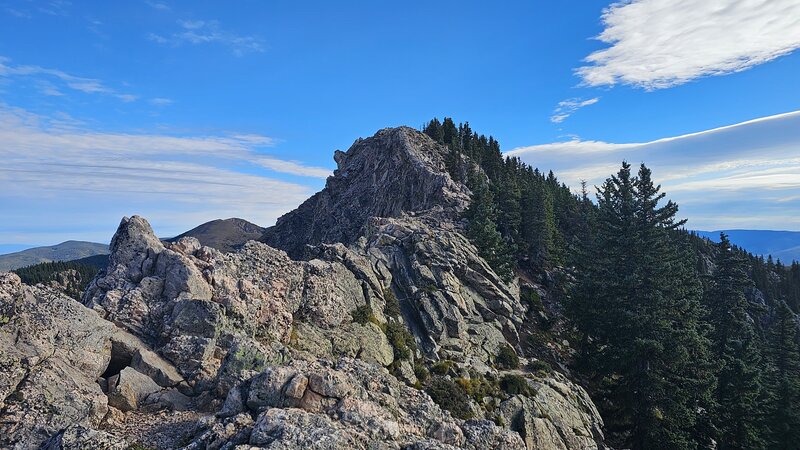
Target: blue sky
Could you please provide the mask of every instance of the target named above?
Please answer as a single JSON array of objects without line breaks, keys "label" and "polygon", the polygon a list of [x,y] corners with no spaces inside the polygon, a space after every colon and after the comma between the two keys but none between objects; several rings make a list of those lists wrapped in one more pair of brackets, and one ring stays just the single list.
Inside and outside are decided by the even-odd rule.
[{"label": "blue sky", "polygon": [[622,158],[649,163],[695,228],[800,229],[800,115],[786,114],[800,110],[800,0],[639,0],[627,3],[587,0],[551,2],[404,2],[204,2],[154,1],[104,2],[0,0],[0,160],[0,249],[56,243],[70,238],[107,242],[122,215],[144,214],[162,237],[177,234],[209,219],[237,216],[266,226],[321,187],[333,167],[332,153],[385,126],[419,125],[433,117],[451,116],[499,139],[503,149],[576,185],[581,178],[598,183]]}]

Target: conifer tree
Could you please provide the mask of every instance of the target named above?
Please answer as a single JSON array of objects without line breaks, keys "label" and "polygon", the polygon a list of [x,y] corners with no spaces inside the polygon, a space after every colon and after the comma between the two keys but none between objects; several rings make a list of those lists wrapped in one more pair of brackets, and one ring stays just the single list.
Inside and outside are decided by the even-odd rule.
[{"label": "conifer tree", "polygon": [[591,252],[593,264],[580,277],[576,292],[578,304],[588,305],[594,317],[578,316],[578,322],[592,342],[585,352],[595,379],[601,384],[598,390],[610,428],[624,445],[637,449],[696,448],[705,438],[697,435],[698,412],[701,405],[707,404],[710,378],[705,330],[701,322],[700,285],[694,270],[693,259],[687,244],[675,238],[673,231],[683,223],[674,219],[678,207],[671,202],[658,206],[664,196],[652,182],[649,170],[643,164],[637,177],[631,176],[630,165],[624,162],[620,171],[605,182],[598,195],[597,235]]},{"label": "conifer tree", "polygon": [[423,132],[433,139],[435,141],[439,143],[444,143],[444,137],[442,125],[440,121],[436,117],[427,124],[423,130]]},{"label": "conifer tree", "polygon": [[505,173],[497,186],[497,194],[496,192],[498,217],[497,221],[498,229],[505,238],[509,245],[515,245],[519,240],[519,231],[521,224],[521,214],[520,207],[521,193],[516,180],[510,173]]},{"label": "conifer tree", "polygon": [[496,220],[496,214],[493,195],[485,181],[474,173],[471,177],[470,186],[472,193],[472,197],[470,205],[466,212],[466,216],[469,220],[467,236],[477,248],[480,254],[499,276],[509,282],[513,276],[514,264],[513,254],[497,229]]},{"label": "conifer tree", "polygon": [[453,120],[450,118],[445,118],[442,124],[442,143],[449,146],[457,148],[459,140],[458,137],[458,131]]},{"label": "conifer tree", "polygon": [[800,347],[798,343],[798,325],[797,318],[785,302],[779,302],[776,310],[775,321],[769,332],[769,341],[768,352],[772,369],[769,376],[770,394],[770,405],[767,425],[771,432],[769,447],[782,450],[796,449],[800,440]]},{"label": "conifer tree", "polygon": [[716,413],[717,440],[719,449],[756,449],[764,447],[762,413],[762,402],[761,358],[758,339],[749,315],[744,291],[751,283],[747,276],[744,259],[733,249],[727,236],[721,233],[716,256],[716,268],[708,294],[709,319],[714,329],[712,335],[712,351],[719,367],[715,400],[718,406]]}]

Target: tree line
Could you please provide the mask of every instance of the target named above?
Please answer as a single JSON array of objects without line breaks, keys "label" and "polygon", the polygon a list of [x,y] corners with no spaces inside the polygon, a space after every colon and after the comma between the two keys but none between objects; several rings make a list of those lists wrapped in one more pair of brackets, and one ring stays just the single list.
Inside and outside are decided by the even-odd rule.
[{"label": "tree line", "polygon": [[17,269],[12,271],[18,275],[23,283],[30,285],[35,285],[40,283],[47,284],[54,282],[70,297],[80,300],[84,291],[99,270],[96,266],[76,261],[59,261],[41,263]]}]

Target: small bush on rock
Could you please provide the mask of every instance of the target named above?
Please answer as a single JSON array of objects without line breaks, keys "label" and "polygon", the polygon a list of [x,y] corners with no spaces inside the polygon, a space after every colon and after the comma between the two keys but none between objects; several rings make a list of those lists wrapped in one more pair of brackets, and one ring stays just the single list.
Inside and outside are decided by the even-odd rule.
[{"label": "small bush on rock", "polygon": [[460,378],[456,379],[457,383],[464,387],[468,395],[477,402],[479,403],[486,397],[499,397],[501,394],[497,381],[493,379],[489,380],[482,376],[471,378]]},{"label": "small bush on rock", "polygon": [[528,306],[530,311],[544,311],[544,306],[541,297],[537,291],[533,290],[526,290],[522,292],[521,298]]},{"label": "small bush on rock", "polygon": [[416,343],[413,336],[403,324],[396,322],[388,322],[385,327],[385,333],[394,350],[395,359],[408,360],[412,360],[412,355],[416,353]]},{"label": "small bush on rock", "polygon": [[552,371],[550,364],[545,361],[541,360],[534,360],[529,363],[528,366],[529,369],[534,372],[548,372]]},{"label": "small bush on rock", "polygon": [[417,361],[414,366],[414,371],[415,375],[420,382],[424,382],[428,380],[430,374],[427,368],[421,362]]},{"label": "small bush on rock", "polygon": [[519,358],[514,350],[511,346],[507,345],[502,345],[499,350],[498,354],[495,358],[495,365],[499,368],[509,370],[518,369],[520,364]]},{"label": "small bush on rock", "polygon": [[437,376],[432,379],[426,390],[431,397],[439,406],[448,411],[455,417],[466,420],[473,417],[469,402],[469,396],[465,388],[459,384],[447,378]]},{"label": "small bush on rock", "polygon": [[401,317],[401,312],[399,302],[397,298],[391,290],[392,289],[385,289],[383,293],[385,302],[384,313],[387,318],[392,317]]},{"label": "small bush on rock", "polygon": [[506,375],[501,379],[500,384],[501,389],[509,395],[527,395],[531,392],[529,386],[525,377],[513,374],[511,375]]},{"label": "small bush on rock", "polygon": [[431,372],[437,375],[447,375],[448,373],[454,365],[454,361],[450,360],[443,360],[434,364],[431,368]]},{"label": "small bush on rock", "polygon": [[366,304],[356,308],[351,314],[353,322],[365,325],[370,322],[378,324],[379,323],[372,310],[370,305]]}]

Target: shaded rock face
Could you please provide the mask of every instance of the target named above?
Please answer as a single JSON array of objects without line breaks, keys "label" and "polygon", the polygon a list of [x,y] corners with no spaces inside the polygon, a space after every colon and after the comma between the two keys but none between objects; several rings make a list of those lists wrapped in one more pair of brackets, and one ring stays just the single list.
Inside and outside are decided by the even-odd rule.
[{"label": "shaded rock face", "polygon": [[335,158],[338,168],[328,180],[324,189],[310,198],[297,209],[279,218],[275,226],[267,229],[263,240],[271,246],[285,250],[294,257],[302,257],[306,245],[325,243],[342,243],[349,245],[361,236],[361,229],[370,217],[398,217],[404,212],[426,210],[437,206],[459,210],[465,208],[469,200],[468,192],[464,186],[453,182],[446,172],[444,158],[447,150],[422,133],[407,127],[383,129],[370,138],[357,140],[347,152],[336,151]]},{"label": "shaded rock face", "polygon": [[354,246],[354,251],[361,252],[372,261],[374,266],[381,268],[387,285],[395,292],[406,320],[412,327],[427,351],[442,358],[468,362],[489,363],[497,353],[499,346],[508,343],[515,345],[518,340],[517,326],[524,320],[525,308],[520,304],[518,286],[505,284],[479,255],[476,249],[451,222],[433,215],[375,218],[368,223],[365,245]]}]

